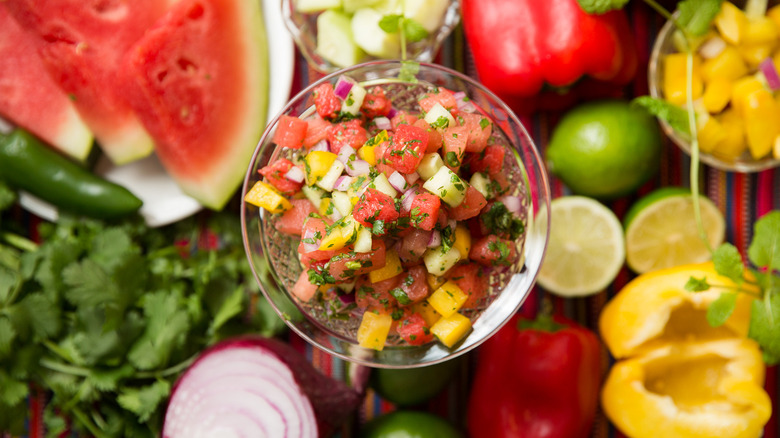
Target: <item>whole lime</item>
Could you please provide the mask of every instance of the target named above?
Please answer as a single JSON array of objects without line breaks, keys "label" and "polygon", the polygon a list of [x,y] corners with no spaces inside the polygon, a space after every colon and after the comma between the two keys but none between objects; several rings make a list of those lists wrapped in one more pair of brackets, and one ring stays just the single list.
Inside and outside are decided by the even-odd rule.
[{"label": "whole lime", "polygon": [[443,418],[427,412],[421,411],[401,410],[380,416],[367,423],[359,435],[360,438],[459,438],[463,436],[452,424]]},{"label": "whole lime", "polygon": [[632,107],[629,102],[622,100],[604,100],[586,103],[576,107],[565,114],[554,129],[546,153],[546,158],[549,170],[570,188],[574,193],[600,199],[613,199],[630,194],[655,175],[659,168],[662,143],[662,136],[656,120],[643,109]]},{"label": "whole lime", "polygon": [[428,400],[440,393],[443,389],[453,378],[461,361],[457,358],[442,363],[421,367],[405,369],[388,369],[380,368],[372,370],[371,381],[371,386],[386,400],[400,406],[411,406],[419,404]]}]

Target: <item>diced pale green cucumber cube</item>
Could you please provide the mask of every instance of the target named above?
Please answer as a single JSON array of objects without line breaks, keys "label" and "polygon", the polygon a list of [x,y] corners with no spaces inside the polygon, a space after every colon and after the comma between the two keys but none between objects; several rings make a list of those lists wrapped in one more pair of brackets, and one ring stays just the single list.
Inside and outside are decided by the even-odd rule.
[{"label": "diced pale green cucumber cube", "polygon": [[454,247],[452,247],[445,251],[444,247],[441,246],[427,249],[423,256],[423,260],[428,273],[439,276],[443,275],[445,273],[457,263],[463,257],[458,249]]},{"label": "diced pale green cucumber cube", "polygon": [[372,247],[372,235],[371,230],[365,227],[360,226],[358,230],[358,235],[353,247],[356,252],[361,253],[367,253],[371,251]]},{"label": "diced pale green cucumber cube", "polygon": [[297,11],[303,13],[310,13],[322,11],[330,9],[338,8],[342,6],[342,0],[294,0],[294,6]]},{"label": "diced pale green cucumber cube", "polygon": [[352,18],[352,34],[360,36],[355,40],[359,47],[367,53],[378,58],[394,59],[400,57],[400,38],[399,33],[388,33],[379,27],[379,23],[383,16],[383,14],[372,8],[364,8],[356,11]]},{"label": "diced pale green cucumber cube", "polygon": [[345,169],[344,163],[335,159],[328,171],[320,180],[316,182],[316,185],[325,190],[331,192],[333,189],[336,181],[342,174]]},{"label": "diced pale green cucumber cube", "polygon": [[347,193],[339,191],[332,191],[332,200],[336,208],[342,215],[342,216],[346,216],[350,214],[353,208],[353,205],[351,201],[350,197]]},{"label": "diced pale green cucumber cube", "polygon": [[444,167],[445,165],[439,153],[427,153],[429,154],[424,154],[422,159],[416,170],[420,177],[426,180],[432,177],[438,172],[440,168]]},{"label": "diced pale green cucumber cube", "polygon": [[423,184],[423,188],[436,195],[444,202],[452,207],[456,207],[464,200],[468,184],[450,169],[446,167],[441,167],[436,173]]},{"label": "diced pale green cucumber cube", "polygon": [[[427,113],[423,119],[430,124],[435,126],[438,128],[443,129],[449,126],[455,126],[456,123],[454,118],[451,113],[440,104],[436,103]],[[439,119],[443,117],[447,120],[447,124],[440,123]]]},{"label": "diced pale green cucumber cube", "polygon": [[482,194],[485,198],[489,198],[489,185],[490,181],[482,172],[478,172],[473,174],[469,182],[469,184]]},{"label": "diced pale green cucumber cube", "polygon": [[[342,9],[347,13],[356,13],[358,10],[371,7],[380,2],[382,0],[342,0]],[[356,32],[352,34],[358,35]]]},{"label": "diced pale green cucumber cube", "polygon": [[380,0],[371,7],[384,15],[389,15],[393,14],[402,15],[403,13],[403,9],[402,0]]},{"label": "diced pale green cucumber cube", "polygon": [[358,114],[363,103],[365,97],[367,93],[366,89],[361,86],[355,83],[351,88],[346,98],[342,103],[341,111],[354,115]]},{"label": "diced pale green cucumber cube", "polygon": [[435,32],[441,25],[446,11],[449,5],[449,0],[404,0],[403,3],[405,17],[413,19],[419,23],[430,33]]},{"label": "diced pale green cucumber cube", "polygon": [[336,284],[336,287],[340,290],[346,293],[349,293],[353,291],[356,283],[354,280],[353,282],[345,283],[340,283]]},{"label": "diced pale green cucumber cube", "polygon": [[326,196],[326,192],[322,189],[318,187],[314,186],[303,186],[302,191],[306,197],[315,207],[317,209],[319,209],[323,198]]},{"label": "diced pale green cucumber cube", "polygon": [[364,52],[357,45],[354,40],[351,29],[351,18],[346,14],[333,10],[328,10],[321,13],[317,18],[317,43],[316,52],[325,59],[337,66],[342,67],[347,67],[358,63],[364,58]]},{"label": "diced pale green cucumber cube", "polygon": [[381,172],[377,177],[375,177],[370,186],[370,187],[375,189],[393,198],[397,197],[398,193],[395,189],[389,182],[386,176]]}]

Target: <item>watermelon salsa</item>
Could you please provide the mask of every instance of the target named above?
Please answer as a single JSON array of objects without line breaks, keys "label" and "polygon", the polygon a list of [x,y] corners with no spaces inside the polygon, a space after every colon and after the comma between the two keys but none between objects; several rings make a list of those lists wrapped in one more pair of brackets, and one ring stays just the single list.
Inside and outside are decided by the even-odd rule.
[{"label": "watermelon salsa", "polygon": [[451,349],[469,333],[489,287],[490,269],[518,263],[518,245],[524,233],[523,204],[519,197],[506,195],[509,190],[503,158],[508,146],[493,131],[493,121],[463,94],[440,88],[424,88],[413,105],[417,110],[395,110],[384,86],[364,87],[343,75],[336,84],[324,83],[314,91],[316,113],[304,118],[281,115],[272,142],[289,153],[259,170],[262,177],[246,194],[245,200],[274,214],[277,231],[299,238],[298,251],[303,269],[291,292],[301,302],[325,307],[330,319],[360,318],[356,339],[361,346],[381,350],[387,345],[420,345],[437,340]]}]

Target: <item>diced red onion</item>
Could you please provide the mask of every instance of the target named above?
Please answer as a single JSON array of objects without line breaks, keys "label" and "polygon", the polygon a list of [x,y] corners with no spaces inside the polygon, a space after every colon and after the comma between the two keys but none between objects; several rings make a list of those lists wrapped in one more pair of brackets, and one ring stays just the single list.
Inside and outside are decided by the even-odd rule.
[{"label": "diced red onion", "polygon": [[345,165],[347,174],[353,176],[368,175],[370,172],[370,164],[364,160],[356,159]]},{"label": "diced red onion", "polygon": [[348,145],[343,145],[338,154],[337,159],[346,165],[351,157],[355,155],[356,152],[355,149]]},{"label": "diced red onion", "polygon": [[412,204],[417,195],[416,191],[414,189],[410,189],[403,194],[401,199],[402,207],[402,211],[406,212],[410,212],[412,208]]},{"label": "diced red onion", "polygon": [[476,108],[472,102],[468,98],[464,91],[458,91],[453,94],[454,98],[455,97],[458,110],[471,113],[476,111]]},{"label": "diced red onion", "polygon": [[705,59],[709,59],[713,58],[717,56],[725,49],[727,45],[724,40],[717,36],[713,36],[703,43],[699,48],[699,54]]},{"label": "diced red onion", "polygon": [[[317,242],[316,233],[316,231],[312,229],[306,229],[302,236],[303,247],[304,253],[309,253],[315,251],[319,249],[319,243],[315,243]],[[307,243],[309,242],[316,242],[314,243]]]},{"label": "diced red onion", "polygon": [[464,105],[459,106],[459,111],[469,113],[473,113],[477,112],[477,109],[473,102],[469,101],[462,104]]},{"label": "diced red onion", "polygon": [[768,87],[773,91],[780,89],[780,77],[777,70],[772,58],[771,57],[766,59],[760,63],[759,68],[766,80]]},{"label": "diced red onion", "polygon": [[453,93],[453,96],[456,100],[465,98],[466,96],[466,92],[461,90]]},{"label": "diced red onion", "polygon": [[337,221],[344,217],[343,216],[340,211],[336,208],[333,208],[333,210],[330,214],[329,217],[335,221]]},{"label": "diced red onion", "polygon": [[389,176],[388,180],[391,186],[400,192],[405,192],[407,184],[406,180],[403,175],[398,172],[399,171],[395,171]]},{"label": "diced red onion", "polygon": [[10,122],[1,117],[0,118],[0,133],[5,134],[10,134],[13,130],[14,129],[14,125]]},{"label": "diced red onion", "polygon": [[454,219],[449,219],[448,221],[448,225],[450,228],[450,229],[454,231],[455,230],[457,225],[457,221]]},{"label": "diced red onion", "polygon": [[409,174],[405,174],[404,177],[409,185],[414,184],[420,177],[420,176],[417,172],[413,172]]},{"label": "diced red onion", "polygon": [[340,191],[347,191],[352,183],[353,182],[353,178],[347,175],[341,175],[336,181],[334,185],[334,189]]},{"label": "diced red onion", "polygon": [[294,182],[299,183],[303,182],[305,177],[303,170],[299,167],[293,166],[284,174],[285,178],[289,180]]},{"label": "diced red onion", "polygon": [[347,305],[355,302],[355,295],[354,293],[350,293],[348,294],[338,295],[339,299],[342,303]]},{"label": "diced red onion", "polygon": [[381,117],[375,117],[374,121],[376,128],[382,130],[391,130],[392,128],[392,124],[390,120],[386,117],[379,116]]},{"label": "diced red onion", "polygon": [[388,113],[387,116],[387,117],[391,119],[396,116],[398,112],[395,108],[391,108]]},{"label": "diced red onion", "polygon": [[522,203],[520,198],[516,196],[504,196],[500,198],[499,197],[499,201],[503,203],[507,210],[513,213],[518,214],[522,211]]},{"label": "diced red onion", "polygon": [[441,234],[439,230],[433,230],[427,245],[428,248],[432,248],[437,247],[441,245]]},{"label": "diced red onion", "polygon": [[328,141],[323,139],[316,143],[310,150],[311,151],[325,151],[325,152],[329,151],[329,146]]},{"label": "diced red onion", "polygon": [[343,100],[347,98],[355,82],[354,80],[346,76],[341,75],[335,85],[334,92],[336,96]]}]

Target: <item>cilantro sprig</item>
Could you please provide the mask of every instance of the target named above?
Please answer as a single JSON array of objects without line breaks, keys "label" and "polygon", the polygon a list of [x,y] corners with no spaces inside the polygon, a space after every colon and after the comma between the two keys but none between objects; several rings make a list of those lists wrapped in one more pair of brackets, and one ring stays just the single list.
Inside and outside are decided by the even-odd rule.
[{"label": "cilantro sprig", "polygon": [[390,34],[399,33],[400,39],[402,65],[399,74],[399,79],[408,82],[416,82],[416,76],[419,70],[419,64],[415,61],[407,59],[406,47],[407,41],[412,43],[422,41],[430,35],[427,31],[418,21],[411,18],[406,17],[402,14],[389,14],[382,17],[378,24],[383,31]]}]

